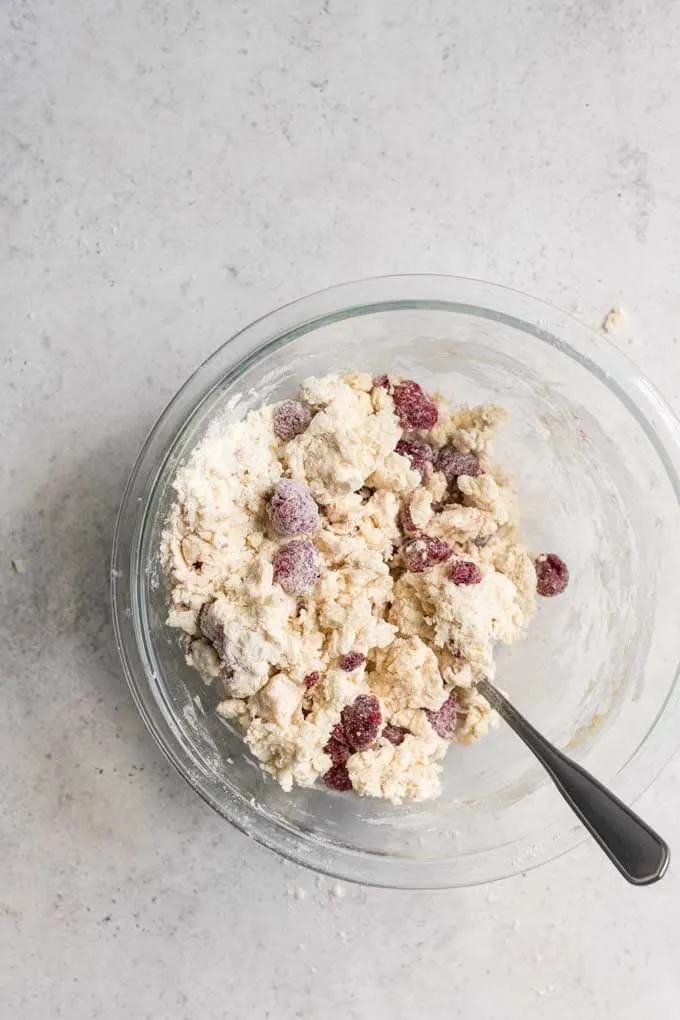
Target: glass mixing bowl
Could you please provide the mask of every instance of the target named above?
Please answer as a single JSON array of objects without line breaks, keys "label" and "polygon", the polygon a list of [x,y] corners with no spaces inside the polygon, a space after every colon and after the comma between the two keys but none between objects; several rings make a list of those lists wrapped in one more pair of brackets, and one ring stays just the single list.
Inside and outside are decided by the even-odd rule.
[{"label": "glass mixing bowl", "polygon": [[510,648],[499,647],[497,682],[548,737],[631,802],[648,786],[679,743],[678,693],[680,574],[680,426],[656,390],[604,337],[551,306],[501,287],[459,278],[407,276],[354,282],[306,297],[258,320],[223,345],[188,380],[155,424],[132,472],[119,514],[112,561],[114,619],[122,660],[138,709],[166,756],[209,804],[251,838],[304,865],[348,880],[410,888],[463,886],[499,878],[544,863],[579,843],[585,834],[539,767],[516,737],[504,726],[473,746],[453,746],[445,759],[443,794],[438,801],[401,807],[324,789],[296,789],[288,794],[262,772],[237,733],[214,713],[215,695],[186,664],[177,633],[165,627],[166,598],[158,551],[176,474],[215,417],[236,421],[257,405],[292,396],[304,376],[352,370],[399,373],[446,393],[455,403],[495,401],[510,410],[509,425],[497,442],[496,457],[517,480],[527,540],[534,551],[557,551],[569,565],[572,582],[562,598],[541,600],[526,640]]}]

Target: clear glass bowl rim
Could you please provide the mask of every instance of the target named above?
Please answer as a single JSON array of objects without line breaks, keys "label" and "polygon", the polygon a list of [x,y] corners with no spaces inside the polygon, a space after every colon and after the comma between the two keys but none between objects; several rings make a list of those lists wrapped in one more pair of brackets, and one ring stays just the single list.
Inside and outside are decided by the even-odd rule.
[{"label": "clear glass bowl rim", "polygon": [[[183,384],[153,425],[130,474],[116,522],[111,563],[111,604],[116,642],[130,690],[144,723],[169,761],[207,804],[249,837],[289,859],[326,875],[372,885],[402,888],[451,888],[493,881],[540,866],[572,849],[587,837],[578,822],[546,843],[542,853],[518,869],[511,854],[479,851],[485,859],[474,878],[459,876],[455,858],[420,860],[365,853],[318,839],[313,833],[297,831],[259,810],[246,799],[227,794],[218,780],[199,769],[181,740],[171,715],[154,692],[158,685],[145,652],[144,615],[142,611],[144,565],[140,556],[150,504],[163,466],[190,422],[217,385],[233,382],[264,353],[331,322],[374,312],[426,308],[495,319],[547,343],[574,359],[606,385],[634,416],[658,454],[680,504],[680,424],[658,390],[610,340],[576,318],[550,304],[501,285],[464,277],[416,274],[370,278],[334,286],[288,303],[246,326],[214,351]],[[680,745],[680,662],[669,691],[648,735],[618,773],[619,788],[631,802],[640,797]]]}]

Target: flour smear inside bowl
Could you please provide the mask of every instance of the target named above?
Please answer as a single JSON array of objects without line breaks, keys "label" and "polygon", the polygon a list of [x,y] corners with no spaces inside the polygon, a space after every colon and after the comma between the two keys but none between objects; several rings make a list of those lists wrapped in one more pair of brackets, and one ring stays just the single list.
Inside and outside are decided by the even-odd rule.
[{"label": "flour smear inside bowl", "polygon": [[188,663],[220,691],[219,714],[240,726],[249,748],[284,789],[321,783],[332,789],[387,799],[395,804],[436,798],[440,792],[441,762],[451,743],[471,744],[497,723],[496,715],[474,686],[482,677],[494,678],[494,644],[520,640],[533,615],[536,595],[559,595],[568,583],[568,568],[554,553],[533,557],[522,543],[516,497],[507,476],[492,460],[491,442],[506,413],[496,405],[452,407],[440,394],[426,394],[414,380],[356,373],[306,379],[297,398],[253,411],[243,421],[211,430],[174,481],[175,498],[163,538],[162,552],[171,603],[167,624],[183,632]]}]

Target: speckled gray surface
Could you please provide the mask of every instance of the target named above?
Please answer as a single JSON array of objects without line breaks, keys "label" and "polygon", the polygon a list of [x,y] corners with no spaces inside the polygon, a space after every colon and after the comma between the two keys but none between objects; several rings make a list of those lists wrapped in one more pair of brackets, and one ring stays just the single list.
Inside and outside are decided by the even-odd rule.
[{"label": "speckled gray surface", "polygon": [[[588,846],[539,871],[486,889],[429,895],[335,887],[254,847],[209,811],[165,764],[134,712],[116,656],[107,607],[108,556],[114,516],[127,472],[150,423],[191,368],[236,328],[287,299],[343,279],[396,271],[458,272],[516,285],[598,322],[612,304],[624,303],[631,317],[615,341],[639,360],[680,411],[680,194],[678,4],[632,0],[594,5],[575,0],[366,4],[339,0],[281,3],[9,1],[2,7],[1,166],[0,582],[2,649],[0,875],[0,1015],[24,1020],[146,1018],[482,1017],[486,1020],[673,1016],[680,984],[675,958],[680,932],[677,870],[649,891],[626,888],[598,852]],[[680,845],[677,760],[640,803],[650,820]]]}]

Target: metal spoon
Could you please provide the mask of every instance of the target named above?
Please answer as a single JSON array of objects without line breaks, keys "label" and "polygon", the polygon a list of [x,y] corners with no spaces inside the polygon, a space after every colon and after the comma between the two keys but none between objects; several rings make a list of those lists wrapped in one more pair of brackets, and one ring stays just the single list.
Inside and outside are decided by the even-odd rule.
[{"label": "metal spoon", "polygon": [[669,866],[670,852],[665,841],[617,797],[584,769],[558,750],[530,724],[487,679],[476,684],[478,690],[516,733],[544,767],[561,794],[624,877],[633,885],[648,885],[661,879]]}]

